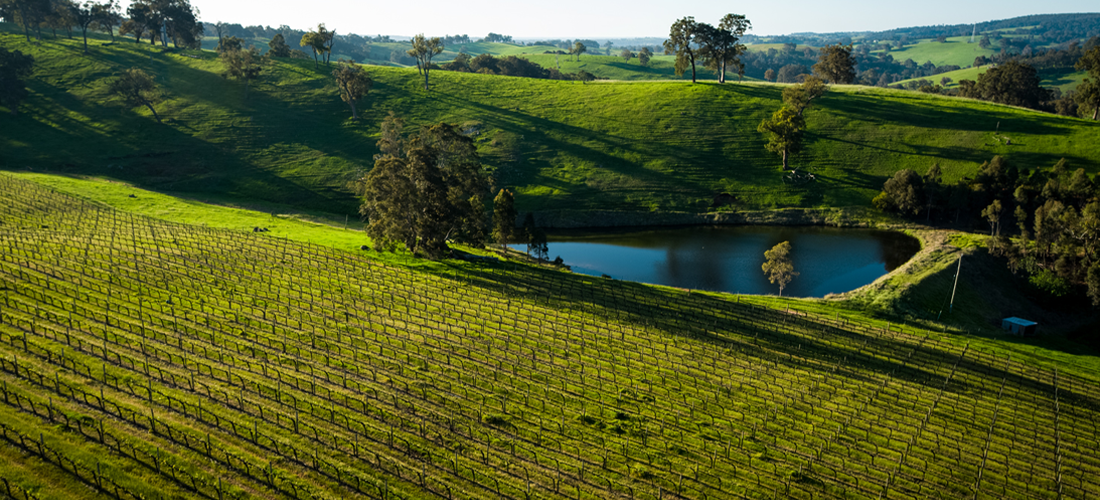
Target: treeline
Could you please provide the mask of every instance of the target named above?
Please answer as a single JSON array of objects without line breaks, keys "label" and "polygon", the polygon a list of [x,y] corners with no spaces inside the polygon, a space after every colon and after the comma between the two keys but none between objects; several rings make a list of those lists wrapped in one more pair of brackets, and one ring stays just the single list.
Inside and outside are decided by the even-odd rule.
[{"label": "treeline", "polygon": [[[864,85],[885,87],[901,81],[915,78],[928,77],[960,69],[957,65],[936,66],[930,62],[919,64],[912,60],[898,61],[889,53],[872,54],[872,50],[878,50],[873,44],[860,44],[853,47],[852,54],[855,59],[857,71],[855,82]],[[770,48],[765,51],[748,51],[741,56],[746,75],[755,78],[784,83],[796,83],[802,81],[805,75],[812,74],[809,70],[818,60],[819,49],[811,47],[799,47],[793,43],[786,43],[780,49]]]},{"label": "treeline", "polygon": [[583,70],[576,73],[564,73],[555,68],[546,68],[522,58],[514,56],[495,57],[490,54],[482,54],[472,57],[464,53],[459,53],[451,62],[441,65],[439,69],[449,71],[520,77],[559,80],[570,80],[586,82],[598,79],[595,75]]},{"label": "treeline", "polygon": [[1082,168],[1072,170],[1064,158],[1048,170],[1018,168],[999,155],[982,165],[974,178],[963,178],[953,184],[942,182],[940,167],[934,163],[923,176],[909,169],[899,171],[884,184],[883,191],[872,201],[876,208],[923,221],[963,223],[978,222],[988,226],[992,240],[989,246],[993,254],[1005,256],[1012,272],[1025,272],[1035,287],[1058,298],[1071,294],[1073,286],[1086,286],[1094,305],[1100,305],[1100,173],[1091,178]]},{"label": "treeline", "polygon": [[135,0],[122,12],[117,1],[87,1],[83,3],[73,0],[0,0],[0,17],[21,25],[29,42],[32,31],[37,39],[42,39],[42,29],[50,29],[56,39],[58,30],[64,30],[71,39],[75,29],[79,29],[84,37],[87,52],[87,30],[99,30],[109,34],[113,40],[117,31],[120,36],[132,35],[137,42],[147,35],[151,44],[160,41],[165,47],[170,40],[175,47],[194,48],[200,46],[205,27],[198,20],[198,13],[187,0]]},{"label": "treeline", "polygon": [[1032,15],[981,23],[903,28],[867,34],[866,38],[885,40],[896,40],[902,37],[919,38],[929,38],[961,36],[970,36],[975,30],[979,33],[1015,29],[1005,34],[1028,35],[1039,45],[1054,44],[1100,36],[1100,14],[1052,14]]}]

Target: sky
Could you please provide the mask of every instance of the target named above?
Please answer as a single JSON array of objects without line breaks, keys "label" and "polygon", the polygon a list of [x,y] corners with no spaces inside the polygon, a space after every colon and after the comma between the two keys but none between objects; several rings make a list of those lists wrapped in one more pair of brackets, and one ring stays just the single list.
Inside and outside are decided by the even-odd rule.
[{"label": "sky", "polygon": [[607,38],[664,37],[675,20],[685,16],[694,16],[696,20],[715,24],[726,13],[744,14],[753,24],[752,35],[776,35],[803,32],[879,31],[902,27],[961,24],[1003,19],[1032,14],[1100,12],[1100,3],[1095,0],[1051,0],[1043,2],[1012,0],[981,2],[970,0],[931,0],[898,2],[886,0],[810,0],[756,1],[740,3],[717,0],[646,0],[549,3],[532,1],[484,0],[473,2],[450,0],[326,0],[316,3],[292,0],[190,0],[200,11],[200,20],[276,27],[285,24],[297,29],[306,29],[321,23],[338,32],[372,35],[410,36],[421,32],[429,36],[464,34],[480,38],[491,32],[514,36],[518,39],[545,38]]}]

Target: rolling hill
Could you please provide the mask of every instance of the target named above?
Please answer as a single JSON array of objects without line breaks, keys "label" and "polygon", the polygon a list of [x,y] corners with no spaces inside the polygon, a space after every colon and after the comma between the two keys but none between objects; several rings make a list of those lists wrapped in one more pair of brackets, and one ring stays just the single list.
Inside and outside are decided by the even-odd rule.
[{"label": "rolling hill", "polygon": [[[247,97],[241,83],[221,78],[221,65],[210,52],[158,50],[141,44],[93,42],[92,55],[83,56],[76,40],[48,39],[29,45],[14,34],[3,34],[0,45],[26,51],[37,58],[36,71],[20,116],[0,120],[0,161],[9,169],[28,168],[113,176],[159,190],[274,202],[342,214],[354,214],[356,205],[345,184],[358,170],[370,167],[381,117],[392,111],[415,125],[440,121],[459,123],[477,134],[478,147],[500,186],[515,188],[520,210],[707,211],[718,192],[736,196],[735,210],[789,207],[867,207],[887,176],[904,167],[922,171],[939,162],[949,181],[973,174],[980,163],[999,153],[1021,168],[1049,167],[1062,158],[1093,173],[1100,169],[1094,149],[1100,130],[1096,123],[986,103],[865,87],[835,87],[806,114],[809,126],[805,151],[794,158],[793,166],[815,174],[817,181],[802,185],[786,184],[777,157],[767,153],[756,124],[778,107],[782,85],[666,82],[614,82],[586,84],[434,71],[432,92],[422,90],[415,69],[369,67],[375,87],[361,106],[364,119],[356,124],[338,98],[328,68],[314,69],[313,61],[287,60],[272,63]],[[158,125],[143,109],[125,110],[105,93],[109,79],[130,66],[154,73],[169,97],[160,107],[167,122]],[[991,139],[995,131],[1013,138],[1011,146]]]}]

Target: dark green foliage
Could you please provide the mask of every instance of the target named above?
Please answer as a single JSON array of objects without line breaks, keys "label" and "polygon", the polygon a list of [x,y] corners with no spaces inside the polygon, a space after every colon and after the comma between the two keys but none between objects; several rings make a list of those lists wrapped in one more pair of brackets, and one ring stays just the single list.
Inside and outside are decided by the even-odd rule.
[{"label": "dark green foliage", "polygon": [[924,198],[923,179],[915,171],[908,169],[904,169],[899,171],[892,177],[885,182],[882,193],[874,199],[876,207],[883,210],[892,211],[905,215],[916,215],[924,205]]},{"label": "dark green foliage", "polygon": [[197,13],[187,0],[136,0],[130,4],[126,12],[132,22],[127,27],[126,31],[135,35],[136,40],[143,33],[149,33],[151,43],[155,43],[161,32],[162,28],[166,28],[168,37],[176,47],[191,48],[199,48],[204,30],[202,23],[198,21]]},{"label": "dark green foliage", "polygon": [[776,81],[780,83],[798,83],[801,77],[808,74],[809,70],[806,66],[797,64],[791,64],[781,67],[776,76]]},{"label": "dark green foliage", "polygon": [[852,55],[853,45],[828,45],[820,49],[820,53],[817,64],[813,67],[814,73],[820,76],[825,80],[835,84],[849,84],[855,80],[855,70],[856,62]]},{"label": "dark green foliage", "polygon": [[0,102],[7,107],[12,116],[18,115],[18,106],[28,95],[25,81],[31,74],[34,63],[34,58],[17,50],[10,51],[0,46]]},{"label": "dark green foliage", "polygon": [[637,56],[639,61],[639,64],[644,67],[647,67],[652,56],[651,50],[647,47],[643,47],[639,52]]},{"label": "dark green foliage", "polygon": [[1075,100],[1083,117],[1091,115],[1092,120],[1100,119],[1100,45],[1096,45],[1084,54],[1076,64],[1074,69],[1088,71],[1089,77],[1085,78],[1076,90]]},{"label": "dark green foliage", "polygon": [[[415,253],[422,252],[433,258],[441,257],[447,248],[447,239],[481,246],[485,241],[484,210],[484,196],[487,190],[487,180],[472,140],[461,134],[453,125],[440,124],[423,128],[418,135],[409,139],[402,155],[382,154],[375,162],[374,167],[363,180],[363,201],[361,212],[368,220],[367,232],[380,248],[393,251],[399,243]],[[384,137],[388,144],[380,144],[380,148],[392,149],[393,139]]]},{"label": "dark green foliage", "polygon": [[515,232],[517,215],[514,202],[514,196],[511,191],[505,189],[501,189],[493,202],[492,240],[499,244],[502,248],[512,241]]},{"label": "dark green foliage", "polygon": [[762,269],[770,283],[779,285],[779,295],[782,296],[783,289],[800,273],[794,271],[793,262],[790,255],[792,247],[789,241],[783,241],[765,252],[765,261],[762,265]]},{"label": "dark green foliage", "polygon": [[284,37],[280,32],[274,35],[269,43],[269,54],[273,57],[291,57],[291,50]]},{"label": "dark green foliage", "polygon": [[676,21],[671,27],[668,39],[664,41],[665,54],[672,54],[676,55],[675,64],[675,73],[681,77],[690,66],[692,74],[692,82],[696,83],[696,72],[695,68],[696,54],[696,47],[700,42],[701,28],[695,21],[693,17],[689,16]]},{"label": "dark green foliage", "polygon": [[533,213],[528,212],[525,217],[523,227],[527,248],[528,255],[534,254],[540,262],[548,257],[548,249],[547,238],[544,230],[535,224]]},{"label": "dark green foliage", "polygon": [[751,23],[744,15],[726,14],[716,28],[704,23],[697,24],[698,34],[698,42],[701,46],[698,52],[698,56],[704,63],[707,68],[717,72],[719,83],[724,83],[727,67],[736,68],[740,78],[744,73],[744,65],[739,58],[746,50],[745,45],[739,42],[741,38],[751,27]]},{"label": "dark green foliage", "polygon": [[1033,67],[1014,61],[1010,61],[984,72],[980,76],[976,83],[969,80],[960,80],[959,96],[980,99],[998,103],[1025,107],[1033,109],[1039,109],[1041,103],[1049,98],[1049,92],[1040,86],[1041,80]]}]

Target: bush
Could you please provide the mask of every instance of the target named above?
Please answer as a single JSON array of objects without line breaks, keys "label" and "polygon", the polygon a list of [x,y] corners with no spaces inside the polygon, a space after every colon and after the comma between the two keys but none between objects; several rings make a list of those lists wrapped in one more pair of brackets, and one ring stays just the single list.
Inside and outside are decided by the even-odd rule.
[{"label": "bush", "polygon": [[1059,276],[1051,271],[1043,269],[1028,277],[1028,281],[1030,285],[1042,293],[1054,298],[1061,298],[1071,294],[1072,287],[1068,280]]}]

